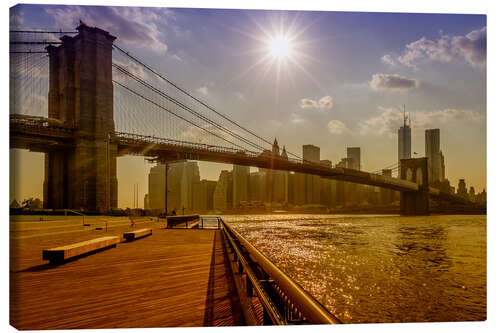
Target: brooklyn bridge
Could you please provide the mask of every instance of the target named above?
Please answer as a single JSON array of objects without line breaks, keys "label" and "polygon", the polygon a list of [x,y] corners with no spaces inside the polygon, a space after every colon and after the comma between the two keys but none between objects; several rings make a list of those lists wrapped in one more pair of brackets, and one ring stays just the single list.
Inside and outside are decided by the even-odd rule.
[{"label": "brooklyn bridge", "polygon": [[116,37],[97,27],[90,27],[82,23],[75,31],[11,31],[10,63],[11,67],[10,147],[45,153],[45,175],[43,189],[44,208],[57,209],[81,209],[103,213],[118,207],[117,156],[136,155],[150,157],[162,164],[177,160],[192,160],[216,162],[309,174],[337,180],[386,188],[400,192],[400,212],[405,215],[425,215],[429,213],[429,199],[469,205],[473,203],[457,195],[442,192],[429,186],[426,157],[399,161],[400,178],[340,167],[331,167],[304,159],[290,152],[284,158],[271,153],[271,142],[212,107],[119,46]]}]

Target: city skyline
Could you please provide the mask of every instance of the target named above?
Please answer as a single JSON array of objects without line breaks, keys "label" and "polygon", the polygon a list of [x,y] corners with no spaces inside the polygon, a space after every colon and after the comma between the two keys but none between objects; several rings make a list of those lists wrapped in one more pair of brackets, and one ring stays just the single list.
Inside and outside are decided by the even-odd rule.
[{"label": "city skyline", "polygon": [[[74,29],[80,18],[90,25],[102,26],[118,36],[117,43],[142,56],[162,72],[166,73],[218,109],[270,140],[277,138],[280,146],[284,143],[288,151],[299,153],[303,144],[311,144],[321,148],[321,160],[330,160],[335,164],[344,156],[346,147],[362,147],[361,168],[367,171],[378,170],[394,163],[397,157],[397,129],[402,124],[400,108],[404,103],[412,115],[413,149],[420,157],[425,156],[424,131],[431,128],[441,128],[441,149],[446,159],[446,176],[454,187],[462,177],[479,192],[486,187],[486,60],[485,56],[486,20],[483,15],[457,15],[311,12],[136,8],[133,17],[121,7],[98,7],[23,5],[11,9],[11,26]],[[118,159],[119,207],[132,206],[133,184],[138,183],[140,199],[147,191],[147,176],[151,167],[141,157],[123,157]],[[273,22],[283,22],[284,31],[298,26],[303,27],[294,44],[297,59],[281,59],[282,66],[290,71],[277,75],[277,60],[268,60],[251,67],[269,52],[276,57],[287,57],[275,48],[268,49],[266,31],[273,31]],[[38,176],[34,166],[43,164],[43,156],[21,151],[19,164],[13,163],[21,178],[20,191],[19,200],[29,196],[41,196],[42,171]],[[233,166],[200,162],[201,179],[217,180],[221,169],[231,170]],[[367,27],[372,27],[373,39],[381,43],[377,46],[372,40],[361,42]],[[136,33],[149,31],[151,39],[147,45]],[[113,30],[117,27],[129,27],[129,36]],[[391,29],[398,32],[388,38],[383,37]],[[99,22],[100,15],[106,15],[110,22]],[[424,27],[416,21],[429,23]],[[354,27],[361,20],[361,27]],[[279,40],[272,45],[284,42]]]}]

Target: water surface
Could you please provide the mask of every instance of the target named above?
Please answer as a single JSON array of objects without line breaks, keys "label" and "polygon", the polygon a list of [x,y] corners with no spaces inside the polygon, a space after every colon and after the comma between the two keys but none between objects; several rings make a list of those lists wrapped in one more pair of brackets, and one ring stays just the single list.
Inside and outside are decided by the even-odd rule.
[{"label": "water surface", "polygon": [[486,216],[432,216],[422,217],[339,215],[252,215],[246,216],[228,216],[222,217],[271,260],[314,296],[320,302],[345,323],[439,321],[466,321],[486,319]]}]

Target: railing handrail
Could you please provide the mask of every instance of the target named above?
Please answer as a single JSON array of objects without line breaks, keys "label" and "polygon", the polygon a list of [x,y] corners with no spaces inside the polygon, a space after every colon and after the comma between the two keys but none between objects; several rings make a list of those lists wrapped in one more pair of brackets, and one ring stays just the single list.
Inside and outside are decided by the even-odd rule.
[{"label": "railing handrail", "polygon": [[340,324],[342,322],[332,314],[310,294],[288,276],[275,265],[264,255],[242,236],[225,222],[221,219],[223,227],[236,237],[240,243],[252,257],[269,276],[293,302],[295,305],[311,324]]}]

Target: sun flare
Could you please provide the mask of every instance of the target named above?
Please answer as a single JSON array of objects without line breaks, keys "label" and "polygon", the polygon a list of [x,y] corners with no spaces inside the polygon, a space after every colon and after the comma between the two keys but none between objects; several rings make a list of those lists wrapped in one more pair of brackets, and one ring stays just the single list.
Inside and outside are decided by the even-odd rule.
[{"label": "sun flare", "polygon": [[268,42],[269,54],[272,58],[280,60],[285,59],[291,57],[292,53],[292,46],[291,42],[289,38],[283,35],[279,35],[274,37]]}]

